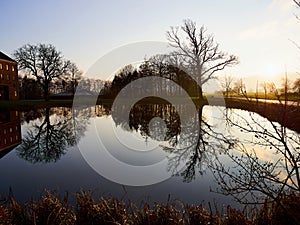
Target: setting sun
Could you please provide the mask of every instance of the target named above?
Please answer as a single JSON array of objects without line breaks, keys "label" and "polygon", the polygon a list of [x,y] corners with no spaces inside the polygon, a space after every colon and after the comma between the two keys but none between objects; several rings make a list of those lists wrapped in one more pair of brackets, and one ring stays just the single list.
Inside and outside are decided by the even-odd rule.
[{"label": "setting sun", "polygon": [[300,139],[300,0],[221,0],[207,1],[191,0],[187,3],[181,0],[157,1],[141,0],[119,1],[91,0],[86,1],[58,0],[46,1],[0,0],[2,29],[5,34],[0,37],[0,224],[126,224],[254,224],[300,224]]},{"label": "setting sun", "polygon": [[274,77],[280,75],[281,71],[282,73],[282,68],[276,64],[269,64],[262,68],[262,70],[261,75],[263,76],[270,77]]}]

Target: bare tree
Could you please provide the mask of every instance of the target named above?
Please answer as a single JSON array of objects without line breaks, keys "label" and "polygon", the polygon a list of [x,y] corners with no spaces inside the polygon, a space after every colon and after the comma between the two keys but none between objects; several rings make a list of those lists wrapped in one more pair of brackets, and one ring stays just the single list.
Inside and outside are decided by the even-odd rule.
[{"label": "bare tree", "polygon": [[282,80],[282,84],[283,88],[282,89],[284,96],[285,103],[286,105],[286,101],[288,100],[288,94],[291,88],[291,84],[289,79],[288,78],[287,72],[285,72],[285,75]]},{"label": "bare tree", "polygon": [[175,51],[171,55],[176,56],[180,67],[182,69],[192,76],[197,82],[199,86],[199,97],[203,99],[203,93],[202,86],[210,80],[216,78],[215,73],[224,69],[229,66],[239,63],[237,57],[233,55],[228,56],[227,54],[219,50],[219,45],[215,43],[213,35],[209,34],[210,35],[206,34],[206,30],[203,25],[197,30],[196,23],[190,20],[184,20],[184,24],[180,27],[171,27],[170,31],[167,32],[167,38],[169,42],[170,46],[174,47]]},{"label": "bare tree", "polygon": [[52,45],[47,45],[43,44],[33,45],[27,44],[15,51],[14,55],[17,62],[20,70],[25,70],[29,74],[35,77],[37,81],[42,87],[44,91],[44,96],[45,100],[49,100],[49,87],[50,83],[53,79],[62,77],[68,70],[70,65],[70,61],[64,59],[61,53]]},{"label": "bare tree", "polygon": [[228,77],[226,74],[223,80],[221,80],[221,85],[225,92],[225,96],[228,97],[230,92],[232,91],[232,86],[234,79],[233,77],[229,75]]},{"label": "bare tree", "polygon": [[267,82],[264,82],[262,83],[261,84],[262,89],[263,87],[265,99],[267,99],[267,94],[268,86]]},{"label": "bare tree", "polygon": [[279,96],[278,90],[274,82],[269,82],[271,83],[267,83],[268,89],[269,89],[269,93],[273,93],[275,96]]},{"label": "bare tree", "polygon": [[296,93],[300,94],[300,78],[299,78],[295,80],[293,85],[293,89]]},{"label": "bare tree", "polygon": [[[300,94],[300,78],[299,78],[294,81],[293,90],[299,94]],[[300,1],[296,0],[293,0],[296,5],[300,8]],[[300,46],[294,42],[294,44],[298,47],[296,48],[300,49]],[[297,15],[297,19],[300,19],[298,16]]]},{"label": "bare tree", "polygon": [[82,71],[80,71],[75,63],[70,63],[69,67],[68,72],[65,77],[65,80],[69,83],[72,94],[74,95],[75,93],[76,88],[78,84],[82,77]]},{"label": "bare tree", "polygon": [[235,92],[239,95],[244,95],[242,96],[247,97],[247,95],[245,83],[244,83],[242,78],[238,79],[234,84],[234,92]]}]

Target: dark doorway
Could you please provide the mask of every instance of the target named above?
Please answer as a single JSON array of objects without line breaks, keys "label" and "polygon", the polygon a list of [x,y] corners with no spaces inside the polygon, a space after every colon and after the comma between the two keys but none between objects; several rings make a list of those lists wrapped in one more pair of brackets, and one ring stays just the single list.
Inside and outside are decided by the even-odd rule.
[{"label": "dark doorway", "polygon": [[0,100],[9,100],[9,95],[8,86],[4,85],[0,85]]}]

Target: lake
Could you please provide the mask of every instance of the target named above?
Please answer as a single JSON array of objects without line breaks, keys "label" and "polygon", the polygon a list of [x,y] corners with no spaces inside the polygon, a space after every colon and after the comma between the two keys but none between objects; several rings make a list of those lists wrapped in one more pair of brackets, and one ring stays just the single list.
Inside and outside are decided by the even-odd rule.
[{"label": "lake", "polygon": [[[10,188],[17,200],[24,201],[39,197],[44,190],[54,190],[61,194],[68,192],[71,200],[76,192],[89,189],[96,196],[112,196],[129,200],[139,204],[143,202],[166,202],[170,199],[192,204],[215,202],[220,206],[229,204],[240,207],[231,195],[227,196],[216,192],[230,193],[237,197],[236,190],[243,190],[243,183],[234,179],[239,176],[242,182],[249,180],[249,172],[257,176],[254,181],[270,192],[281,187],[281,179],[286,180],[285,175],[290,167],[282,169],[282,165],[276,164],[283,158],[278,152],[283,144],[276,135],[283,135],[289,148],[299,152],[299,134],[270,121],[254,113],[243,110],[212,106],[206,106],[196,109],[196,113],[186,105],[156,104],[141,103],[129,110],[119,105],[115,108],[108,105],[99,105],[91,107],[69,108],[65,107],[45,108],[25,112],[1,110],[2,144],[16,143],[18,145],[3,151],[0,161],[1,195],[8,196]],[[272,182],[262,169],[269,167],[274,168],[267,171],[275,174],[280,170],[280,175],[273,176],[278,182]],[[243,167],[242,162],[255,167],[256,175],[249,167],[238,173],[238,167]],[[238,198],[251,199],[254,192],[258,198],[263,196],[253,191],[249,194],[244,190],[245,195]],[[293,187],[293,173],[289,180],[283,189]],[[260,162],[251,164],[252,160],[257,158]],[[226,176],[226,186],[221,182]],[[17,138],[18,134],[22,137],[22,142]],[[241,162],[236,160],[241,155]]]}]

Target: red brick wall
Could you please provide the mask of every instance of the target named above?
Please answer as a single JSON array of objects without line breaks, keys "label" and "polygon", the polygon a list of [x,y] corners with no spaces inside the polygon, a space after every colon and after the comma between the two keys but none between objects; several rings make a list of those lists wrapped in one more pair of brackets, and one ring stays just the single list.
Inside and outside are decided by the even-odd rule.
[{"label": "red brick wall", "polygon": [[21,143],[21,130],[20,119],[18,111],[10,111],[9,113],[10,121],[0,124],[0,151],[16,145]]},{"label": "red brick wall", "polygon": [[18,100],[19,98],[19,93],[18,91],[19,87],[18,80],[18,76],[17,63],[0,59],[0,85],[4,85],[8,86],[9,94],[9,100]]}]

